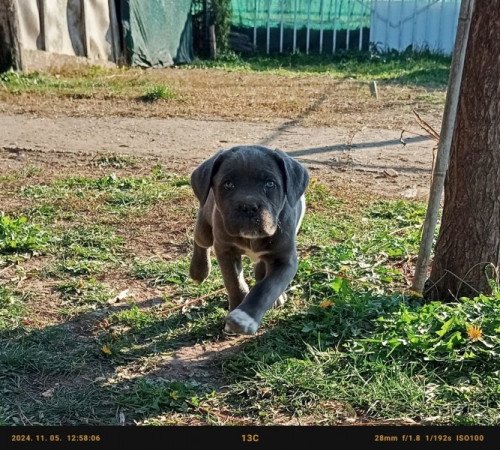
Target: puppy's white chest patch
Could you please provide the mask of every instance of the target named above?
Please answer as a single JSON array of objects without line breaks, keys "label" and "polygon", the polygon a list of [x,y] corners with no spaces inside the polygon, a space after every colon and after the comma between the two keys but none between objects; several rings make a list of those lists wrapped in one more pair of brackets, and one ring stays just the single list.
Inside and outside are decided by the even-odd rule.
[{"label": "puppy's white chest patch", "polygon": [[244,249],[244,254],[250,258],[253,262],[258,262],[260,259],[266,252],[253,252],[253,251],[248,249]]}]

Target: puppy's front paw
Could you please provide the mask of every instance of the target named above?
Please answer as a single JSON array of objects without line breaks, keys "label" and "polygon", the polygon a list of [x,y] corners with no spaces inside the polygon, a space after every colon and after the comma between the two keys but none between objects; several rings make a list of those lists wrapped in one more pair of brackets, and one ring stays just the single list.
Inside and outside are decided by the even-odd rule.
[{"label": "puppy's front paw", "polygon": [[229,333],[244,334],[255,334],[259,326],[257,322],[245,312],[240,309],[235,309],[229,313],[226,319],[226,324],[224,330]]},{"label": "puppy's front paw", "polygon": [[195,245],[190,265],[189,273],[191,278],[195,281],[199,283],[203,282],[208,276],[210,272],[210,256],[209,249],[205,249]]},{"label": "puppy's front paw", "polygon": [[190,267],[190,276],[194,281],[198,283],[202,283],[209,275],[210,271],[210,266],[209,264],[204,262],[198,263],[194,261],[192,261]]},{"label": "puppy's front paw", "polygon": [[287,297],[286,293],[284,293],[280,295],[273,305],[273,308],[277,308],[281,307],[286,303],[287,299]]}]

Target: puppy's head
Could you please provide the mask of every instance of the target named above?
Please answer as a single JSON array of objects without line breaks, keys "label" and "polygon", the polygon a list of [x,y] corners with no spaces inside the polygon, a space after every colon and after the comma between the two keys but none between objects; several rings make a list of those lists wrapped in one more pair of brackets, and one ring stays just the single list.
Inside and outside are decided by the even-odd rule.
[{"label": "puppy's head", "polygon": [[213,190],[216,206],[221,213],[225,229],[229,235],[247,238],[258,238],[271,236],[276,232],[278,225],[278,217],[286,202],[294,206],[303,194],[308,184],[308,174],[304,167],[281,151],[259,146],[241,146],[221,151],[200,165],[191,175],[191,185],[202,207],[210,190]]}]

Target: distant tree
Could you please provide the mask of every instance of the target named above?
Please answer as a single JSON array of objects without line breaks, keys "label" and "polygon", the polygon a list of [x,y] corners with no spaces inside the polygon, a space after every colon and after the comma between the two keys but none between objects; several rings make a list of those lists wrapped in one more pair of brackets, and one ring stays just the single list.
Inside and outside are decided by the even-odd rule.
[{"label": "distant tree", "polygon": [[500,265],[500,0],[476,1],[471,23],[460,92],[460,97],[450,159],[450,164],[445,183],[445,200],[440,230],[430,277],[427,284],[427,298],[451,299],[461,296],[473,296],[481,292],[489,292],[489,280],[497,278]]},{"label": "distant tree", "polygon": [[217,52],[224,53],[229,50],[229,37],[232,9],[231,4],[231,0],[211,0],[213,12],[213,19],[215,27],[215,31],[217,47]]}]

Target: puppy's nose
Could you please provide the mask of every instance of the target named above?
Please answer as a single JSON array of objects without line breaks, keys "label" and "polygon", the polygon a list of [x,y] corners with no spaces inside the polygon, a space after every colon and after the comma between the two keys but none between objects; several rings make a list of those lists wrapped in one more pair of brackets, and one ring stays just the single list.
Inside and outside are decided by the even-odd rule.
[{"label": "puppy's nose", "polygon": [[260,208],[260,207],[257,203],[253,202],[242,202],[238,205],[238,209],[243,212],[247,214],[252,215],[256,213]]}]

